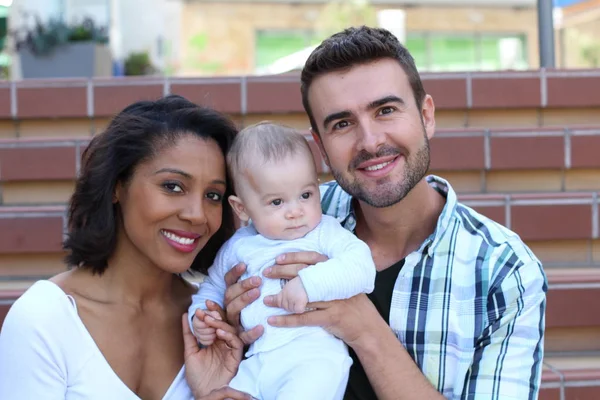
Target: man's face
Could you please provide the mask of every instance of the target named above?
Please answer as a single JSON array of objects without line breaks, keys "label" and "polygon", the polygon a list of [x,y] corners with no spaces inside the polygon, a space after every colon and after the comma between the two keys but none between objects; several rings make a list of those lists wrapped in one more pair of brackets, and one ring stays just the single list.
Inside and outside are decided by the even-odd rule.
[{"label": "man's face", "polygon": [[392,59],[382,59],[370,63],[358,65],[346,70],[324,74],[313,81],[309,89],[308,97],[319,132],[314,135],[335,178],[343,189],[353,196],[374,207],[388,207],[402,200],[426,174],[429,167],[429,141],[435,129],[434,106],[430,95],[426,97],[420,109],[416,103],[406,74],[398,62]]}]

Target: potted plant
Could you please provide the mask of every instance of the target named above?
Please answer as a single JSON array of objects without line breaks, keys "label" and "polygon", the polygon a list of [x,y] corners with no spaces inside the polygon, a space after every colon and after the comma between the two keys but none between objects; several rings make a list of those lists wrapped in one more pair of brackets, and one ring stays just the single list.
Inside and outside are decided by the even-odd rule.
[{"label": "potted plant", "polygon": [[126,76],[132,76],[151,75],[157,72],[157,70],[152,64],[148,52],[142,51],[144,52],[134,52],[128,55],[124,63],[124,71]]},{"label": "potted plant", "polygon": [[19,54],[23,78],[55,78],[108,76],[112,75],[112,61],[105,28],[97,27],[92,19],[86,18],[81,23],[73,24],[68,24],[60,20],[51,19],[44,23],[36,16],[33,27],[26,27],[11,33],[14,39],[16,53]]}]

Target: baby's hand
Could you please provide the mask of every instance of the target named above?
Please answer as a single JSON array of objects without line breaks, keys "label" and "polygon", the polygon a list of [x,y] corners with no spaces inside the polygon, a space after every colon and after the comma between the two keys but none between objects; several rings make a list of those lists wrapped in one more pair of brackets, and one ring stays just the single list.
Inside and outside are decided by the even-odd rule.
[{"label": "baby's hand", "polygon": [[306,309],[308,301],[307,293],[300,278],[301,277],[295,277],[286,284],[282,290],[275,297],[275,303],[281,308],[293,313],[303,313]]},{"label": "baby's hand", "polygon": [[222,320],[220,314],[216,311],[205,311],[198,309],[196,311],[192,321],[193,334],[197,339],[203,346],[209,346],[213,344],[216,339],[216,329],[208,325],[204,320],[206,316],[210,316],[218,320]]}]

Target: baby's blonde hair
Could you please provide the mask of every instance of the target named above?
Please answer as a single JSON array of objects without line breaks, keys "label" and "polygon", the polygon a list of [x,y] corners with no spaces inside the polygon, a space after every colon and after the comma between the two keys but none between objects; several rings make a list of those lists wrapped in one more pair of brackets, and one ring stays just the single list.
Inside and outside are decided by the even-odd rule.
[{"label": "baby's blonde hair", "polygon": [[303,153],[313,161],[312,152],[308,143],[304,136],[298,131],[290,127],[268,121],[264,121],[259,123],[246,127],[237,134],[227,155],[227,162],[236,192],[239,192],[239,181],[244,172],[252,168],[267,162],[280,161],[286,157],[294,154]]}]

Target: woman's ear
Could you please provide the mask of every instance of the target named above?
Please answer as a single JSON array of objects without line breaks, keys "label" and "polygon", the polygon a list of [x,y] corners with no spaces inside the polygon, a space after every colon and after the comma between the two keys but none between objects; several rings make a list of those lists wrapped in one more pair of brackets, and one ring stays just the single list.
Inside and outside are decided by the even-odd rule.
[{"label": "woman's ear", "polygon": [[244,222],[248,222],[250,218],[246,211],[245,207],[242,201],[239,197],[232,195],[228,198],[229,203],[236,214],[240,220]]}]

